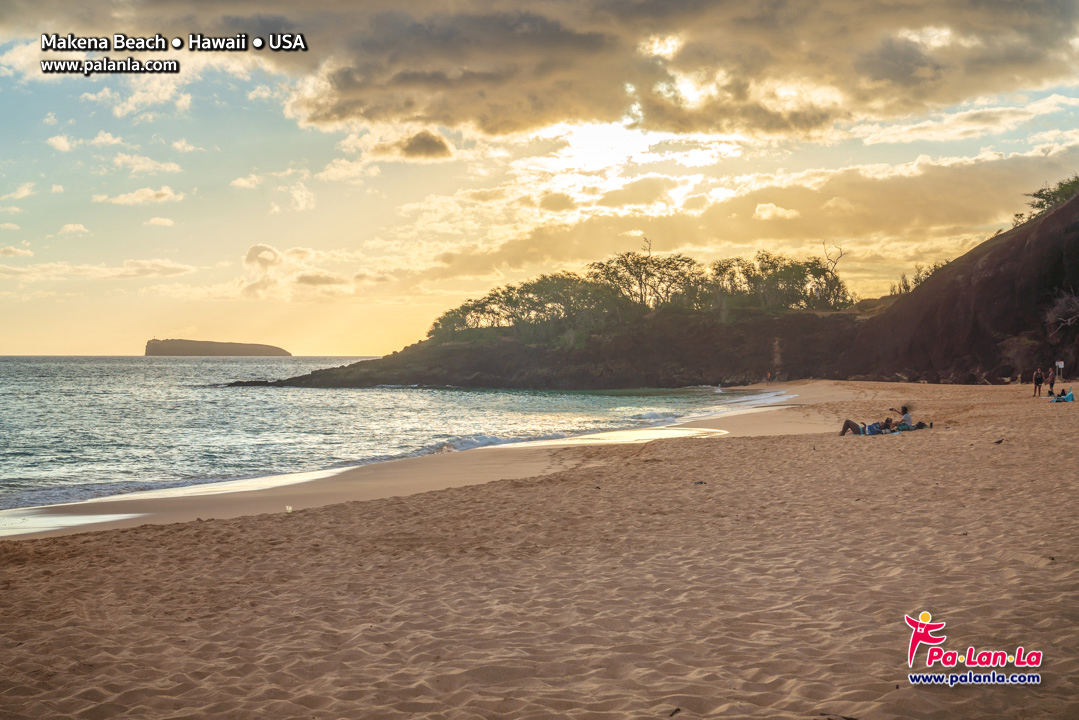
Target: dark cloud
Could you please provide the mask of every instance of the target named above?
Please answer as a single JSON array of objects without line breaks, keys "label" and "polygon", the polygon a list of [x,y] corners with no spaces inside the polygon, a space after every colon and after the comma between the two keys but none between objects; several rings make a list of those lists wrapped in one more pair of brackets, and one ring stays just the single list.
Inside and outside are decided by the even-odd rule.
[{"label": "dark cloud", "polygon": [[243,261],[245,265],[256,266],[265,270],[276,264],[280,264],[282,260],[280,253],[271,246],[263,244],[257,244],[250,247],[245,256]]},{"label": "dark cloud", "polygon": [[863,73],[871,79],[906,87],[922,85],[940,80],[943,68],[922,50],[919,45],[909,40],[898,40],[894,38],[885,38],[877,48],[861,56],[858,63]]},{"label": "dark cloud", "polygon": [[[374,0],[360,4],[323,0],[295,4],[284,0],[176,3],[154,0],[125,6],[121,29],[110,5],[73,4],[56,0],[8,0],[0,32],[33,40],[42,32],[151,34],[304,32],[309,52],[259,54],[259,59],[299,81],[287,111],[305,123],[412,123],[428,127],[474,127],[494,135],[542,127],[558,121],[617,121],[628,115],[643,127],[681,131],[737,131],[755,134],[808,135],[854,116],[886,118],[937,109],[983,95],[1037,87],[1074,78],[1079,3],[1069,0],[909,0],[897,3],[868,3],[857,0],[714,2],[703,0],[538,0],[526,6],[507,0],[463,0],[453,3]],[[679,91],[689,83],[698,87],[687,96]],[[658,37],[660,49],[645,51]]]},{"label": "dark cloud", "polygon": [[315,270],[301,273],[295,276],[293,280],[296,284],[316,287],[321,286],[348,285],[349,281],[345,278],[332,272],[320,271]]},{"label": "dark cloud", "polygon": [[442,136],[427,130],[423,130],[409,137],[404,138],[396,142],[377,145],[371,153],[377,156],[397,156],[407,159],[432,160],[451,158],[453,153],[449,144]]},{"label": "dark cloud", "polygon": [[247,15],[225,15],[222,19],[222,27],[227,29],[231,34],[245,33],[252,37],[265,37],[272,33],[301,33],[305,29],[298,24],[297,19],[291,19],[282,15],[267,15],[256,13]]}]

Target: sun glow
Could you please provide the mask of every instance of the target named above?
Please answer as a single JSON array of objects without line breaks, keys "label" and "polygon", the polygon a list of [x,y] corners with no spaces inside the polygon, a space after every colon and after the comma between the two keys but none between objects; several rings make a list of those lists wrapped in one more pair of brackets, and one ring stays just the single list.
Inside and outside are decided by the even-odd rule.
[{"label": "sun glow", "polygon": [[668,36],[652,36],[638,45],[638,50],[642,55],[656,57],[661,57],[667,60],[671,59],[677,54],[684,44],[681,38],[674,35]]}]

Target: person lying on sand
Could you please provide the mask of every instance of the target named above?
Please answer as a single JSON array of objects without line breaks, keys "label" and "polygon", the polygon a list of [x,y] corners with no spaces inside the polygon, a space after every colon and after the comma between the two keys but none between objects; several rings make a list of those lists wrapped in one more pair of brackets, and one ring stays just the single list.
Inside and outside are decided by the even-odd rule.
[{"label": "person lying on sand", "polygon": [[864,423],[859,424],[854,421],[849,419],[845,420],[840,436],[844,436],[849,431],[856,435],[874,435],[892,432],[895,428],[891,417],[887,417],[884,421],[867,425]]},{"label": "person lying on sand", "polygon": [[[912,426],[902,423],[894,423],[890,416],[882,422],[868,425],[864,423],[859,424],[852,420],[845,420],[839,436],[844,436],[848,431],[855,435],[872,435],[885,434],[907,430],[908,431],[933,427],[933,423],[926,424],[922,421]],[[909,414],[905,414],[909,421]],[[904,407],[904,411],[908,408]]]},{"label": "person lying on sand", "polygon": [[1066,391],[1062,388],[1058,395],[1054,397],[1050,392],[1050,402],[1074,402],[1074,396],[1070,388]]},{"label": "person lying on sand", "polygon": [[845,436],[849,430],[854,435],[863,435],[867,434],[865,423],[859,424],[852,420],[846,419],[839,436]]}]

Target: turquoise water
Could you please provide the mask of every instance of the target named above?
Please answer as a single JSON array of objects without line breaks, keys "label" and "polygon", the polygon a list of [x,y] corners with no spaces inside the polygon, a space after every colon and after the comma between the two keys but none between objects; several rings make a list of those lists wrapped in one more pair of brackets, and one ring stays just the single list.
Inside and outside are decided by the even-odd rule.
[{"label": "turquoise water", "polygon": [[711,387],[609,392],[514,391],[414,388],[333,389],[225,387],[237,379],[277,379],[353,362],[357,358],[0,357],[0,509],[68,502],[133,491],[343,467],[415,455],[517,441],[566,437],[595,431],[642,427],[759,403],[769,398],[758,394],[723,392]]}]

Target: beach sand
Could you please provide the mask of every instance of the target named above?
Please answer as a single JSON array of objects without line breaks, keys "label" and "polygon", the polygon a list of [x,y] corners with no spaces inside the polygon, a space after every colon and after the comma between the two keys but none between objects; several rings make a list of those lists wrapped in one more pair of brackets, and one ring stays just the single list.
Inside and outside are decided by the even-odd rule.
[{"label": "beach sand", "polygon": [[[785,386],[799,396],[783,409],[704,421],[702,425],[730,433],[641,443],[485,449],[355,469],[383,488],[364,500],[361,481],[336,478],[244,493],[144,500],[140,522],[203,517],[198,521],[0,542],[0,717],[155,718],[622,718],[709,717],[890,718],[1079,717],[1079,534],[1076,530],[1079,404],[1050,404],[1028,398],[1032,386],[970,387],[805,381]],[[1040,686],[914,687],[907,680],[908,615],[925,611],[946,624],[947,650],[1032,648],[1044,652]],[[877,421],[899,404],[911,404],[915,419],[935,420],[934,430],[868,438],[837,436],[842,418]]]}]

